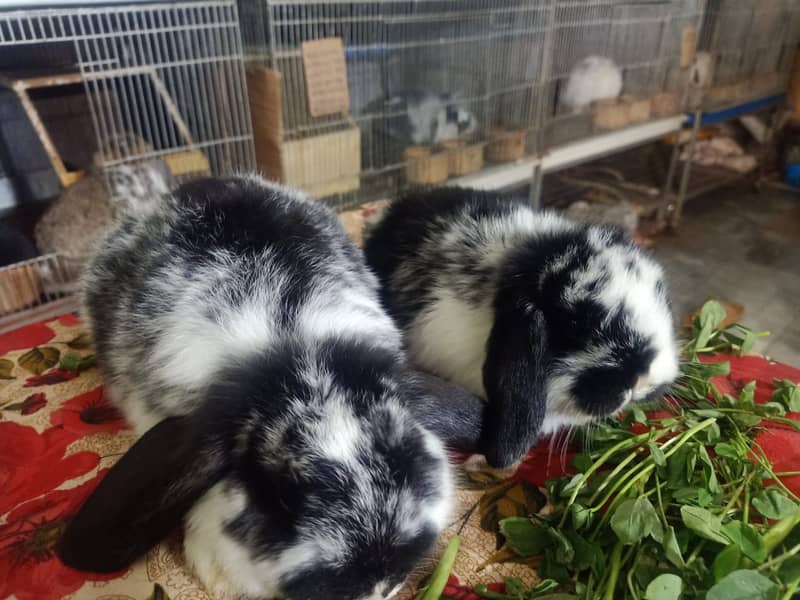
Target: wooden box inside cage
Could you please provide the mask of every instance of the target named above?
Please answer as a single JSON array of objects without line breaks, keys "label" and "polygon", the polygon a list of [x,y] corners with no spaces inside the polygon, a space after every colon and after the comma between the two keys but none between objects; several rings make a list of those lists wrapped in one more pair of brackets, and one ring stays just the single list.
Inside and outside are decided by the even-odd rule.
[{"label": "wooden box inside cage", "polygon": [[82,265],[82,261],[54,254],[49,254],[18,263],[0,267],[0,334],[31,323],[77,309],[77,287]]},{"label": "wooden box inside cage", "polygon": [[361,131],[349,117],[315,128],[312,133],[305,134],[295,133],[290,136],[283,132],[283,109],[281,95],[281,72],[268,68],[249,66],[246,72],[257,166],[271,179],[302,189],[315,197],[323,197],[355,191],[360,188],[361,156]]},{"label": "wooden box inside cage", "polygon": [[489,133],[489,142],[486,147],[486,157],[489,162],[497,163],[502,162],[509,162],[521,159],[525,154],[527,138],[527,131],[523,129],[510,129],[500,126],[496,126],[491,129]]}]

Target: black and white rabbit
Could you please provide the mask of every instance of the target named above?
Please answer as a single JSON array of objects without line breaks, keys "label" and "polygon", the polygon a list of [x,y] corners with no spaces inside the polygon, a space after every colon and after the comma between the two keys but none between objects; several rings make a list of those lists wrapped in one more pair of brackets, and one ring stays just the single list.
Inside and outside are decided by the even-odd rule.
[{"label": "black and white rabbit", "polygon": [[106,572],[125,567],[185,520],[184,548],[187,561],[211,594],[292,599],[381,599],[392,595],[447,523],[451,497],[451,475],[442,441],[469,448],[477,443],[483,406],[480,400],[441,380],[411,371],[406,362],[399,331],[380,305],[376,280],[330,210],[297,193],[252,176],[195,181],[150,204],[139,203],[103,241],[85,276],[85,309],[108,392],[142,437],[111,470],[68,527],[58,550],[63,562],[78,569]]},{"label": "black and white rabbit", "polygon": [[471,136],[477,129],[478,123],[474,114],[469,110],[455,97],[449,94],[437,94],[424,91],[410,90],[397,94],[388,100],[387,111],[391,114],[402,113],[401,117],[389,118],[389,136],[405,144],[428,145]]},{"label": "black and white rabbit", "polygon": [[364,242],[367,261],[381,280],[385,303],[404,331],[409,357],[418,366],[458,384],[488,400],[482,451],[492,467],[508,467],[520,459],[541,434],[615,413],[629,402],[655,396],[676,377],[678,367],[672,320],[661,268],[619,231],[600,225],[577,225],[553,213],[535,212],[524,201],[507,199],[495,193],[453,188],[444,188],[413,193],[389,206]]}]

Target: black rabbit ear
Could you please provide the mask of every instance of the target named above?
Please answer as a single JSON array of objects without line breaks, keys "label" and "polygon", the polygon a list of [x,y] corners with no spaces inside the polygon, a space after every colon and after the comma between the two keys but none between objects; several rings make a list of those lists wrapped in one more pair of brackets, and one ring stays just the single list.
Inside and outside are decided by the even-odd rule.
[{"label": "black rabbit ear", "polygon": [[161,422],[146,432],[111,469],[66,528],[57,548],[58,556],[66,565],[81,570],[99,572],[114,572],[127,566],[175,529],[192,506],[223,474],[225,466],[221,453],[210,452],[201,446],[201,438],[194,431],[189,417],[172,417]]},{"label": "black rabbit ear", "polygon": [[450,448],[476,453],[479,449],[486,405],[484,401],[461,387],[429,374],[421,372],[416,372],[412,375],[414,396],[409,407],[423,425],[438,436]]},{"label": "black rabbit ear", "polygon": [[488,401],[484,437],[482,443],[482,450],[491,466],[497,468],[509,467],[522,458],[537,440],[544,421],[546,409],[546,377],[548,358],[547,334],[543,313],[530,306],[516,306],[498,313],[489,337],[483,375]]}]

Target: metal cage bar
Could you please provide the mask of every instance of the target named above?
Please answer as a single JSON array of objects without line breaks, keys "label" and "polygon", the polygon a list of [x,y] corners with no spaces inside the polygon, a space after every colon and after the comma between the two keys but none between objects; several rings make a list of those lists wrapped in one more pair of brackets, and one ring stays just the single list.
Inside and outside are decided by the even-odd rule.
[{"label": "metal cage bar", "polygon": [[[91,167],[103,170],[112,194],[116,192],[119,166],[157,161],[180,181],[201,175],[222,174],[256,168],[247,96],[238,9],[235,0],[180,1],[176,2],[119,4],[99,7],[72,7],[19,11],[0,11],[0,52],[4,53],[4,77],[12,86],[48,77],[83,85],[97,145]],[[74,290],[82,260],[50,255],[0,269],[0,331],[75,308]]]},{"label": "metal cage bar", "polygon": [[118,165],[150,159],[164,159],[183,176],[204,173],[220,174],[255,168],[249,107],[246,101],[243,55],[237,6],[235,0],[210,0],[204,1],[69,8],[0,12],[0,48],[18,47],[32,50],[58,44],[74,53],[72,69],[80,74],[89,102],[98,148],[99,166],[111,171]]},{"label": "metal cage bar", "polygon": [[[501,150],[506,134],[522,153],[537,152],[543,60],[546,48],[551,3],[526,0],[390,0],[379,2],[335,0],[304,2],[293,0],[239,0],[245,53],[249,63],[268,66],[281,74],[283,162],[312,161],[319,156],[350,156],[329,173],[353,181],[353,190],[330,195],[337,205],[390,195],[407,184],[441,182],[449,173],[435,172],[437,166],[447,162],[437,155],[450,152],[450,165],[459,173],[460,161],[469,155],[481,164],[484,146],[491,142]],[[349,110],[325,116],[311,116],[303,62],[303,44],[326,38],[340,38],[343,42],[349,97]],[[287,183],[314,190],[337,189],[322,182],[303,180],[316,174],[287,165]],[[408,159],[409,147],[427,146],[434,157],[422,160]],[[472,149],[444,149],[458,137]],[[458,135],[458,118],[469,133]],[[346,154],[357,146],[356,157]]]},{"label": "metal cage bar", "polygon": [[[683,54],[691,54],[706,0],[387,0],[382,2],[342,0],[239,0],[246,59],[249,63],[266,66],[279,73],[282,116],[281,159],[289,163],[287,182],[328,196],[338,205],[393,194],[404,186],[417,183],[441,183],[449,176],[435,170],[442,142],[416,130],[434,127],[437,116],[446,121],[446,113],[468,112],[477,124],[462,143],[484,146],[487,163],[543,154],[557,147],[631,124],[639,124],[678,114],[683,107],[687,67]],[[350,104],[348,110],[325,116],[311,116],[303,62],[304,43],[330,37],[340,38],[344,47]],[[635,116],[622,123],[603,124],[593,112],[591,99],[578,109],[565,102],[567,88],[581,60],[595,55],[612,64],[623,84],[611,97],[625,96],[622,111]],[[320,156],[350,157],[326,172],[332,178],[340,177],[354,182],[351,192],[324,192],[338,187],[305,180],[326,170],[312,165]],[[426,146],[424,159],[409,158],[409,147]],[[299,176],[291,170],[295,161],[306,163]],[[457,164],[461,151],[445,145]],[[431,175],[431,181],[417,179],[420,164],[423,175]],[[320,145],[332,145],[328,152]]]},{"label": "metal cage bar", "polygon": [[714,110],[785,92],[800,35],[800,5],[792,0],[708,0],[708,6],[704,16],[700,42],[700,47],[711,55],[713,66],[713,84],[705,95],[704,110]]}]

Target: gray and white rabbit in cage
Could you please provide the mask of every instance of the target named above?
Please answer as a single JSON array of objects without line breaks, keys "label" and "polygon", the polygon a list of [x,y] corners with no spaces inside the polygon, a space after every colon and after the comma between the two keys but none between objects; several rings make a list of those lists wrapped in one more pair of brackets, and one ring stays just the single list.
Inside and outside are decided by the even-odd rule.
[{"label": "gray and white rabbit in cage", "polygon": [[389,117],[389,135],[395,139],[407,144],[428,145],[470,136],[478,129],[478,121],[475,115],[454,96],[449,94],[437,94],[425,91],[410,90],[396,95],[389,99],[387,108],[390,113],[403,113],[402,117]]},{"label": "gray and white rabbit in cage", "polygon": [[672,320],[661,267],[619,230],[599,225],[579,225],[553,213],[535,211],[522,199],[507,199],[497,193],[447,187],[411,193],[390,205],[367,238],[364,248],[368,263],[380,278],[386,305],[403,330],[410,358],[420,367],[456,383],[487,399],[481,450],[492,467],[509,467],[522,458],[539,436],[616,413],[627,404],[662,394],[678,374],[678,358]]},{"label": "gray and white rabbit in cage", "polygon": [[692,64],[688,72],[688,97],[687,102],[690,108],[695,108],[699,107],[707,92],[713,83],[715,68],[713,56],[708,52],[699,50],[696,54]]},{"label": "gray and white rabbit in cage", "polygon": [[583,59],[572,68],[566,83],[559,96],[560,103],[575,113],[581,112],[597,100],[618,97],[622,91],[623,85],[622,71],[612,59],[593,55]]},{"label": "gray and white rabbit in cage", "polygon": [[302,195],[253,176],[195,181],[148,205],[139,203],[104,240],[85,277],[85,309],[108,393],[143,436],[113,467],[68,526],[58,551],[67,566],[108,573],[128,565],[185,520],[184,548],[187,561],[211,594],[298,600],[378,600],[393,595],[448,522],[453,487],[444,442],[474,450],[481,424],[483,403],[460,388],[412,370],[406,362],[399,331],[380,305],[376,280],[330,210]]}]

